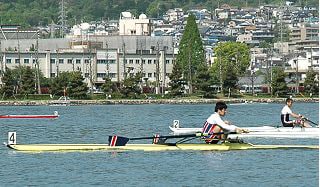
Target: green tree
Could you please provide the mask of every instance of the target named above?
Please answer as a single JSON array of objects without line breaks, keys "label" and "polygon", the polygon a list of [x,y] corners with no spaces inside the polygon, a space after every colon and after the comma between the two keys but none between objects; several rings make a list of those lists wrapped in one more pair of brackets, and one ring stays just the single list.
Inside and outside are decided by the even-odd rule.
[{"label": "green tree", "polygon": [[198,73],[196,74],[195,81],[195,89],[197,93],[201,94],[205,97],[213,97],[214,92],[213,85],[213,78],[211,74],[210,73],[209,68],[206,63],[205,65],[204,63],[198,66]]},{"label": "green tree", "polygon": [[304,84],[305,92],[309,94],[311,93],[312,94],[319,94],[319,83],[316,76],[317,76],[317,73],[312,69],[307,72]]},{"label": "green tree", "polygon": [[141,92],[140,85],[141,83],[142,73],[140,72],[136,74],[137,75],[127,77],[125,80],[123,80],[122,86],[120,92],[125,96],[123,97],[132,98],[137,98],[138,94],[139,96]]},{"label": "green tree", "polygon": [[87,85],[84,81],[84,79],[80,71],[77,71],[73,72],[69,72],[69,80],[67,89],[70,97],[74,98],[83,99],[87,97],[87,93],[88,89]]},{"label": "green tree", "polygon": [[259,48],[264,48],[262,49],[267,50],[271,48],[271,43],[270,43],[266,41],[262,41],[261,43],[260,41]]},{"label": "green tree", "polygon": [[88,89],[87,85],[84,81],[84,79],[79,71],[75,71],[77,72],[60,72],[58,77],[55,77],[52,81],[50,86],[51,94],[61,96],[67,95],[73,98],[83,99],[87,97],[87,93]]},{"label": "green tree", "polygon": [[244,76],[250,64],[249,48],[246,44],[242,43],[234,42],[226,42],[224,43],[219,43],[215,49],[216,60],[212,66],[211,70],[214,76],[214,80],[219,80],[222,87],[222,92],[225,93],[236,88],[239,77]]},{"label": "green tree", "polygon": [[60,96],[64,96],[66,94],[66,90],[68,86],[69,78],[69,72],[60,72],[59,75],[51,80],[50,89],[50,91],[52,95]]},{"label": "green tree", "polygon": [[197,74],[199,70],[199,66],[206,62],[204,52],[203,45],[197,25],[195,21],[195,17],[192,13],[188,17],[186,26],[181,40],[179,46],[179,52],[177,56],[177,61],[175,62],[182,66],[183,73],[183,77],[188,81],[189,89],[189,93],[193,93],[193,87],[196,75]]},{"label": "green tree", "polygon": [[103,83],[102,88],[103,92],[107,94],[111,94],[113,91],[114,84],[112,83],[111,78],[107,77],[105,79],[104,85]]},{"label": "green tree", "polygon": [[175,96],[179,96],[183,94],[186,82],[182,75],[182,70],[181,65],[175,63],[174,62],[172,72],[169,76],[170,80],[169,84],[170,88],[170,95]]},{"label": "green tree", "polygon": [[[35,85],[36,81],[35,80],[35,74],[36,70],[35,69],[28,66],[18,66],[13,69],[6,68],[6,72],[5,70],[2,80],[4,84],[2,88],[2,94],[9,97],[15,94],[22,94],[28,96],[29,94],[33,94],[37,92]],[[44,77],[42,72],[39,72],[40,80],[40,85],[45,86],[43,87],[48,87],[48,79]]]},{"label": "green tree", "polygon": [[2,80],[3,86],[1,88],[1,93],[3,97],[8,97],[6,98],[13,96],[15,92],[15,87],[17,83],[15,78],[11,69],[7,68],[3,75]]},{"label": "green tree", "polygon": [[33,70],[28,66],[20,66],[22,74],[21,77],[21,86],[19,90],[19,93],[27,96],[30,94],[34,94],[36,90],[35,87],[35,70]]},{"label": "green tree", "polygon": [[272,83],[271,81],[272,93],[273,95],[277,95],[277,96],[285,94],[288,90],[288,88],[285,79],[287,76],[287,75],[281,67],[276,67],[272,69]]}]

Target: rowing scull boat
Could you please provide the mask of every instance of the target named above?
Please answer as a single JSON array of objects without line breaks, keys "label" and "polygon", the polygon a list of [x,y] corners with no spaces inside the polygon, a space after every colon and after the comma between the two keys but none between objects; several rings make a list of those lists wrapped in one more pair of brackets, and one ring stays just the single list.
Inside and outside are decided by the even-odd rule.
[{"label": "rowing scull boat", "polygon": [[211,144],[190,144],[187,143],[183,144],[128,144],[124,146],[116,146],[112,147],[107,144],[24,144],[6,145],[10,148],[18,151],[35,152],[48,152],[81,151],[217,151],[240,150],[263,149],[319,149],[319,146],[311,145],[256,145],[245,143],[233,143]]},{"label": "rowing scull boat", "polygon": [[[251,132],[247,133],[239,134],[229,134],[228,137],[231,138],[237,138],[235,137],[241,138],[260,137],[271,138],[269,137],[280,138],[310,138],[315,139],[319,138],[319,134],[320,134],[319,128],[303,128],[297,127],[293,128],[289,127],[277,127],[266,126],[262,127],[243,127]],[[201,132],[203,128],[176,128],[169,126],[170,130],[175,134],[187,134]]]},{"label": "rowing scull boat", "polygon": [[[270,137],[277,138],[314,138],[318,139],[320,134],[319,127],[311,127],[305,128],[297,127],[291,128],[293,127],[277,127],[268,126],[264,126],[260,127],[241,127],[249,130],[249,133],[235,134],[229,134],[228,137],[231,138],[244,138],[257,137],[272,138]],[[169,126],[170,130],[176,135],[187,134],[191,134],[195,133],[202,132],[202,128],[182,128],[181,129],[179,120],[174,120],[172,126]],[[311,122],[316,125],[318,125],[317,124],[307,119],[306,120],[310,122]]]},{"label": "rowing scull boat", "polygon": [[22,119],[20,118],[25,119],[52,119],[57,118],[59,117],[58,112],[55,111],[53,115],[0,115],[0,118],[3,119],[15,119],[19,118]]}]

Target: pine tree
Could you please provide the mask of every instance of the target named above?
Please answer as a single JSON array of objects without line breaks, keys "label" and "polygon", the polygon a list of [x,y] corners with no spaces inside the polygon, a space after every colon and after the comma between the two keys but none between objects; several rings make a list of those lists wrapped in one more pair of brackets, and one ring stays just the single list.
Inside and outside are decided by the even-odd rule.
[{"label": "pine tree", "polygon": [[75,71],[77,72],[70,72],[69,75],[69,81],[68,86],[69,96],[75,98],[83,99],[87,97],[87,93],[88,89],[87,85],[84,81],[84,79],[82,76],[80,71]]},{"label": "pine tree", "polygon": [[179,46],[179,52],[177,56],[177,61],[175,62],[181,66],[182,70],[183,77],[188,81],[189,87],[189,93],[192,93],[192,87],[194,84],[195,79],[196,75],[198,72],[199,65],[205,63],[205,57],[204,52],[203,45],[197,25],[195,19],[196,19],[194,15],[190,14],[188,17],[186,26],[181,40]]},{"label": "pine tree", "polygon": [[169,84],[170,88],[170,95],[175,96],[179,96],[183,94],[184,90],[184,86],[186,83],[186,82],[182,75],[182,69],[180,64],[174,63],[173,67],[172,72],[169,76],[170,80],[171,80]]},{"label": "pine tree", "polygon": [[1,89],[1,94],[4,95],[2,96],[7,98],[13,96],[15,92],[14,92],[16,84],[17,84],[13,74],[12,70],[8,68],[6,68],[6,72],[5,70],[4,74],[2,78],[2,81],[3,85]]},{"label": "pine tree", "polygon": [[52,95],[63,96],[65,95],[65,91],[68,86],[69,78],[69,72],[60,72],[58,77],[53,78],[51,81],[50,87],[50,91]]},{"label": "pine tree", "polygon": [[199,64],[198,69],[198,73],[196,74],[195,81],[195,89],[197,93],[201,94],[205,97],[213,97],[213,91],[214,91],[212,86],[213,84],[213,79],[211,75],[210,74],[208,66],[206,64],[202,63],[203,64]]},{"label": "pine tree", "polygon": [[107,77],[106,76],[104,84],[102,85],[102,89],[104,93],[109,94],[111,94],[113,91],[113,84],[111,80],[111,78]]},{"label": "pine tree", "polygon": [[141,71],[140,73],[139,71],[136,75],[127,77],[125,80],[123,80],[122,86],[120,90],[120,91],[125,97],[136,98],[137,98],[138,94],[139,96],[141,92],[140,86],[142,75]]},{"label": "pine tree", "polygon": [[35,72],[28,66],[24,67],[19,67],[22,68],[21,83],[21,87],[19,91],[19,93],[25,95],[34,94],[36,90],[35,89]]}]

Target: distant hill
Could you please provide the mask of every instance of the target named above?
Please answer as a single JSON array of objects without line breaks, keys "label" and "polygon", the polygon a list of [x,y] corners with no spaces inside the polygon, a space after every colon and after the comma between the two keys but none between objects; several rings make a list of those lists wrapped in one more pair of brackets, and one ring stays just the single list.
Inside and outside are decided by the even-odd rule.
[{"label": "distant hill", "polygon": [[[25,27],[44,25],[47,25],[51,23],[59,23],[60,2],[64,1],[64,7],[66,20],[66,24],[73,25],[82,21],[89,21],[105,19],[118,19],[120,12],[129,11],[137,15],[143,13],[144,13],[149,17],[155,18],[162,15],[170,8],[182,8],[186,10],[193,8],[204,8],[210,10],[217,8],[218,6],[226,3],[232,6],[240,7],[249,6],[256,7],[259,5],[271,4],[280,5],[280,2],[285,2],[282,0],[165,0],[167,1],[159,0],[2,0],[0,3],[0,24],[19,24]],[[307,3],[309,6],[316,7],[320,6],[318,0],[290,0],[299,5],[303,5]]]}]

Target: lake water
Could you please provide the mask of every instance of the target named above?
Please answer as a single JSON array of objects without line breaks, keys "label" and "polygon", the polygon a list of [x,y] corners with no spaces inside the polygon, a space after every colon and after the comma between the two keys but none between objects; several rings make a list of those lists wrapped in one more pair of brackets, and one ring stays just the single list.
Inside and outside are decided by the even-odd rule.
[{"label": "lake water", "polygon": [[[137,151],[116,153],[112,152],[80,152],[58,153],[22,153],[0,146],[0,186],[90,186],[94,185],[103,186],[291,186],[319,186],[319,150],[255,150],[233,151],[201,151],[147,152]],[[108,135],[119,135],[131,137],[150,136],[156,133],[166,135],[170,133],[168,126],[172,124],[173,119],[179,119],[182,127],[201,127],[204,121],[213,111],[214,105],[210,104],[202,105],[97,105],[75,106],[0,106],[1,114],[52,114],[57,110],[61,116],[55,120],[31,119],[0,119],[0,138],[1,142],[7,142],[7,133],[14,130],[17,134],[17,143],[23,144],[44,143],[107,143]],[[279,125],[279,114],[283,105],[271,103],[269,104],[229,105],[226,119],[239,126]],[[319,140],[311,139],[276,139],[252,138],[246,140],[254,144],[306,144],[317,145]],[[294,103],[293,111],[303,114],[318,124],[319,114],[319,103]]]}]

